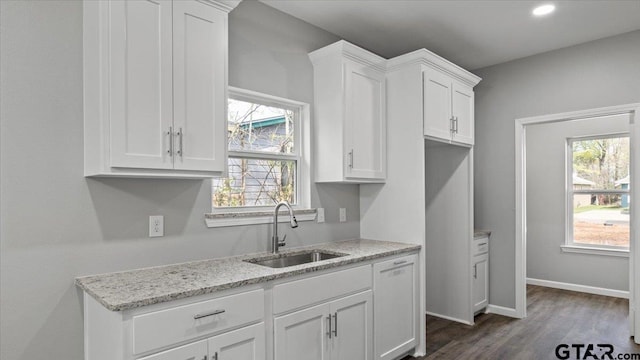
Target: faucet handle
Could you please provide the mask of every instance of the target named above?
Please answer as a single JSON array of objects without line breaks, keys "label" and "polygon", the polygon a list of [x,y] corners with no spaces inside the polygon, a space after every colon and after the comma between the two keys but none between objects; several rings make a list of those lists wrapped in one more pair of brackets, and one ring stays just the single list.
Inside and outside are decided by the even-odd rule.
[{"label": "faucet handle", "polygon": [[278,246],[281,247],[285,246],[286,244],[285,240],[286,240],[287,235],[285,234],[283,238],[281,239],[282,240],[278,239]]}]

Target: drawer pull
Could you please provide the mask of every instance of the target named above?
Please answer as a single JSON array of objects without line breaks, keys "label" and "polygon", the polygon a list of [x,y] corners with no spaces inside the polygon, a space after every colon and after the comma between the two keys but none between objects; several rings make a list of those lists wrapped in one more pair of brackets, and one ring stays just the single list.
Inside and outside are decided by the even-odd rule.
[{"label": "drawer pull", "polygon": [[407,263],[407,260],[402,260],[400,261],[396,261],[392,264],[395,265],[399,265]]},{"label": "drawer pull", "polygon": [[207,313],[201,314],[196,314],[193,316],[195,320],[211,316],[221,314],[225,312],[225,310],[216,310]]},{"label": "drawer pull", "polygon": [[487,243],[481,243],[477,245],[480,246],[478,247],[483,246],[487,245]]}]

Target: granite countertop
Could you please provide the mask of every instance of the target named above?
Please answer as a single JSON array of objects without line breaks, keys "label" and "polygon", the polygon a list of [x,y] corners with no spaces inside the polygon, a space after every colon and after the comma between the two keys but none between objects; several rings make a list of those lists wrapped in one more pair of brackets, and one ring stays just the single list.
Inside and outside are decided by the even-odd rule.
[{"label": "granite countertop", "polygon": [[282,268],[272,268],[243,261],[247,259],[270,256],[270,253],[261,253],[168,265],[121,272],[79,277],[75,279],[75,284],[111,311],[121,311],[143,306],[205,294],[227,289],[274,280],[388,256],[418,251],[421,245],[359,239],[308,246],[280,252],[280,254],[298,253],[311,249],[347,255],[314,263],[310,263]]},{"label": "granite countertop", "polygon": [[474,232],[474,240],[485,237],[489,237],[491,235],[491,231],[485,230],[475,229]]}]

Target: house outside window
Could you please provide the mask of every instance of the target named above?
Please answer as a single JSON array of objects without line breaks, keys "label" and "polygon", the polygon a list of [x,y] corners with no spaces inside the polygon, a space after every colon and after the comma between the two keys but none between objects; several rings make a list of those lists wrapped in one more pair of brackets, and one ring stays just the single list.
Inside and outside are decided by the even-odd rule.
[{"label": "house outside window", "polygon": [[567,140],[567,228],[566,245],[607,250],[629,250],[630,237],[629,190],[630,149],[628,134],[619,134],[584,138],[571,138]]},{"label": "house outside window", "polygon": [[298,208],[308,207],[308,187],[309,177],[308,165],[303,156],[303,117],[308,110],[306,104],[241,89],[230,88],[228,103],[228,169],[227,177],[212,180],[212,202],[213,212],[260,211],[268,210],[281,201],[287,201]]}]

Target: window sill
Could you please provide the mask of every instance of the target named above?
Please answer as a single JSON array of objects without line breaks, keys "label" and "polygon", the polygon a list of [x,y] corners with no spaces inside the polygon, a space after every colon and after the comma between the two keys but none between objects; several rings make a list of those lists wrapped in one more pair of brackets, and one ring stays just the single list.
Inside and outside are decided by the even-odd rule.
[{"label": "window sill", "polygon": [[596,255],[611,256],[618,257],[629,257],[629,250],[617,249],[608,249],[596,247],[581,246],[575,245],[561,245],[562,252],[575,253],[587,254]]},{"label": "window sill", "polygon": [[[205,220],[206,226],[210,228],[237,226],[264,224],[273,223],[273,211],[254,211],[252,212],[229,212],[211,213],[205,214]],[[316,209],[300,209],[294,211],[297,221],[313,221],[316,217]],[[281,211],[279,215],[278,222],[288,222],[289,220],[287,212]]]}]

